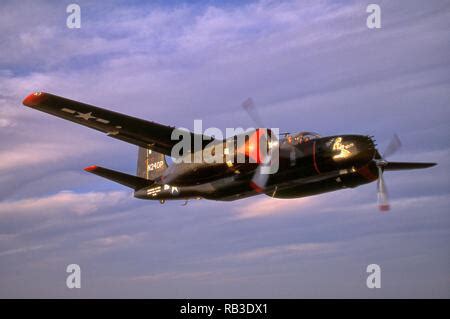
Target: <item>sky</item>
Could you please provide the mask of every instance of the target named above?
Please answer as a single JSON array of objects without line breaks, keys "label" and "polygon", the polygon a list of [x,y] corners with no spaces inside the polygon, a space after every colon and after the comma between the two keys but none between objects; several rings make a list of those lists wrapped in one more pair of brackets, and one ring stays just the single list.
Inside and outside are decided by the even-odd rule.
[{"label": "sky", "polygon": [[[66,28],[68,1],[1,1],[0,12],[0,298],[414,298],[450,298],[449,126],[450,78],[450,3],[446,1],[377,1],[381,9],[381,29],[367,29],[366,22],[368,1],[200,1],[196,2],[77,1],[81,8],[81,29]],[[311,130],[326,135],[353,133],[374,135],[381,151],[396,132],[404,146],[389,160],[438,162],[437,166],[424,170],[385,173],[391,200],[391,211],[383,215],[377,209],[375,184],[300,199],[278,200],[262,195],[234,202],[192,201],[183,207],[179,201],[164,203],[134,199],[130,190],[81,170],[92,163],[133,174],[136,168],[137,147],[109,138],[97,132],[22,106],[21,100],[32,91],[44,91],[157,122],[192,129],[195,118],[203,120],[203,127],[251,127],[252,122],[239,105],[248,97],[252,97],[266,126],[292,132]],[[366,288],[366,266],[375,263],[381,267],[381,289]],[[81,289],[67,289],[66,266],[75,263],[81,267]]]}]

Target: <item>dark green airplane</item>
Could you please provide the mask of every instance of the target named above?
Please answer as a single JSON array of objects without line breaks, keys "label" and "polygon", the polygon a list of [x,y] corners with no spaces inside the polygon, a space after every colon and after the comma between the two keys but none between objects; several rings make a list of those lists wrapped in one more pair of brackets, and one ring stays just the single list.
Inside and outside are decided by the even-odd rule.
[{"label": "dark green airplane", "polygon": [[[275,138],[269,129],[255,129],[250,134],[257,139],[245,137],[243,148],[236,145],[238,135],[221,140],[188,132],[191,139],[201,139],[200,150],[191,148],[185,156],[194,157],[196,153],[211,149],[212,145],[223,145],[225,150],[233,142],[237,149],[232,161],[226,160],[217,162],[177,163],[168,166],[165,157],[171,156],[173,147],[180,141],[171,138],[175,128],[133,117],[43,92],[35,92],[26,97],[22,103],[26,106],[100,131],[112,137],[139,146],[136,176],[97,166],[88,166],[85,170],[131,188],[136,198],[164,201],[178,199],[186,200],[203,198],[213,200],[231,201],[263,193],[271,197],[287,199],[314,195],[346,188],[352,188],[377,180],[379,208],[384,211],[389,209],[386,189],[383,178],[383,171],[418,169],[430,167],[437,164],[432,163],[390,162],[385,160],[386,156],[392,155],[401,145],[399,139],[395,136],[382,156],[378,151],[372,137],[363,135],[342,135],[322,137],[315,133],[305,132],[294,134],[286,134]],[[257,152],[256,160],[251,161],[250,149],[255,148],[259,150],[262,145],[268,149],[276,145],[278,149],[278,165],[276,173],[262,175],[261,170],[263,163],[272,160],[268,155],[263,161]],[[243,162],[235,161],[241,152],[248,161]],[[251,144],[255,139],[256,145]]]}]

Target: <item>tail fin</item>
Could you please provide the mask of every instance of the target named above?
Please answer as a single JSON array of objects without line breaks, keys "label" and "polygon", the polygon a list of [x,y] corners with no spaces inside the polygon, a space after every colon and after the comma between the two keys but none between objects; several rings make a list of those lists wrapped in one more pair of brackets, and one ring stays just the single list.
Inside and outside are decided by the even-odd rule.
[{"label": "tail fin", "polygon": [[138,153],[137,170],[137,176],[144,179],[150,180],[154,180],[161,176],[165,170],[168,166],[165,159],[165,155],[143,147],[139,147]]},{"label": "tail fin", "polygon": [[97,175],[113,181],[134,189],[137,190],[152,184],[152,181],[139,177],[112,170],[94,165],[85,168],[84,170]]}]

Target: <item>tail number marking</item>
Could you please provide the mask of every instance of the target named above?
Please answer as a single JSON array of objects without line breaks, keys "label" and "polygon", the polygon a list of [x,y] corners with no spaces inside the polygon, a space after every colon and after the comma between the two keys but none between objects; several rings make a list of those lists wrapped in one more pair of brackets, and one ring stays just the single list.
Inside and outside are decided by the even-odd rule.
[{"label": "tail number marking", "polygon": [[150,163],[148,166],[148,170],[151,171],[158,169],[160,169],[164,164],[164,163],[162,160],[154,163]]}]

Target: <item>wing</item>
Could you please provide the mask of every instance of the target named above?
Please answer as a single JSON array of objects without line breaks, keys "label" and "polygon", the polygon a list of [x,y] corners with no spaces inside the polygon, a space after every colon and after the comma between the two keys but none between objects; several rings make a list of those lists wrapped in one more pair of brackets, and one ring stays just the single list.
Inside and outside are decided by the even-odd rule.
[{"label": "wing", "polygon": [[[176,128],[144,120],[76,101],[51,94],[43,92],[35,92],[26,97],[22,103],[26,106],[74,122],[105,133],[109,136],[132,144],[151,149],[157,152],[170,156],[172,147],[180,141],[171,139],[172,132]],[[195,136],[203,141],[204,146],[213,139],[210,137],[204,137],[190,132],[192,142]]]}]

